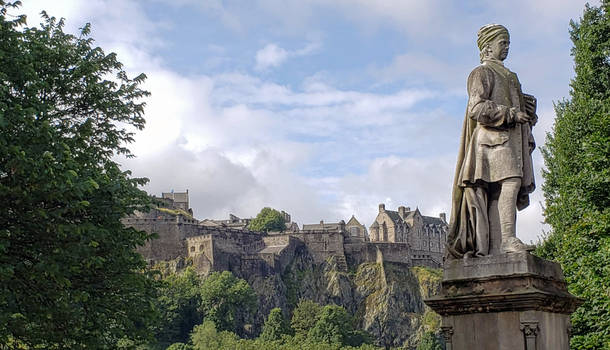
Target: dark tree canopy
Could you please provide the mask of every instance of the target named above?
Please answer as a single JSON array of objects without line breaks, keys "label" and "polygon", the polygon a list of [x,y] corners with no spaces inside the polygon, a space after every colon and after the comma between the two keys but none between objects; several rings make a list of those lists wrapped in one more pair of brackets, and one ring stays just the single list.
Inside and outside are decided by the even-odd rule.
[{"label": "dark tree canopy", "polygon": [[271,208],[265,206],[261,211],[250,223],[248,227],[250,230],[264,232],[274,231],[278,231],[283,232],[286,228],[284,218],[281,212]]},{"label": "dark tree canopy", "polygon": [[48,349],[93,349],[116,348],[117,341],[126,336],[136,339],[149,335],[146,326],[152,315],[153,281],[141,272],[146,264],[134,249],[145,242],[147,234],[122,226],[120,219],[148,205],[147,194],[138,188],[147,180],[131,177],[113,159],[113,155],[130,155],[126,146],[134,137],[126,128],[142,129],[144,125],[142,98],[149,94],[138,86],[145,80],[145,75],[129,78],[114,54],[107,54],[89,38],[89,25],[85,25],[77,37],[63,32],[64,21],[45,15],[40,28],[26,27],[24,16],[18,16],[18,4],[0,0],[0,199],[3,208],[0,212],[0,343]]},{"label": "dark tree canopy", "polygon": [[358,346],[371,342],[370,335],[364,331],[358,330],[355,327],[353,316],[346,311],[343,307],[331,304],[323,307],[315,324],[308,332],[308,341],[316,343],[323,343],[354,346]]},{"label": "dark tree canopy", "polygon": [[155,337],[158,343],[165,346],[170,344],[179,342],[184,343],[188,342],[193,327],[202,323],[203,317],[200,310],[201,304],[201,288],[202,280],[196,273],[193,268],[187,268],[184,272],[177,274],[172,274],[162,281],[156,302],[160,315],[158,324],[154,329]]},{"label": "dark tree canopy", "polygon": [[280,308],[273,308],[270,312],[267,318],[263,327],[263,330],[259,338],[264,341],[270,341],[279,340],[284,335],[288,335],[292,333],[292,331],[285,318],[284,317]]},{"label": "dark tree canopy", "polygon": [[218,330],[242,333],[242,327],[247,318],[252,316],[255,311],[257,304],[257,297],[251,286],[244,280],[236,277],[229,271],[213,272],[203,281],[200,291],[201,299],[201,307],[205,320],[212,321]]},{"label": "dark tree canopy", "polygon": [[546,165],[544,191],[546,202],[545,217],[553,230],[538,250],[538,255],[558,261],[562,266],[571,292],[585,300],[584,304],[572,315],[573,333],[570,349],[610,349],[610,247],[610,1],[602,0],[600,8],[587,5],[580,22],[571,22],[572,53],[576,75],[571,83],[570,99],[556,103],[556,121],[543,150]]},{"label": "dark tree canopy", "polygon": [[416,349],[417,350],[443,350],[443,347],[434,332],[426,332],[422,337]]},{"label": "dark tree canopy", "polygon": [[296,307],[293,311],[293,315],[291,321],[291,326],[297,334],[307,335],[310,329],[314,327],[320,316],[322,306],[310,300],[305,299],[298,302]]}]

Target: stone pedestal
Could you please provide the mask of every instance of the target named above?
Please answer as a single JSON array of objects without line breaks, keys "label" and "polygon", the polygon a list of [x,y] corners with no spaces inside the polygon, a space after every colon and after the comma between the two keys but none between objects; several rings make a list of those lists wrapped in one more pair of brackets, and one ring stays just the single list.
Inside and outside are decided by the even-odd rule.
[{"label": "stone pedestal", "polygon": [[568,350],[570,326],[569,316],[582,301],[568,293],[562,271],[559,265],[524,252],[493,255],[463,260],[450,260],[445,263],[441,294],[425,301],[433,310],[442,316],[442,331],[447,345],[446,350]]}]

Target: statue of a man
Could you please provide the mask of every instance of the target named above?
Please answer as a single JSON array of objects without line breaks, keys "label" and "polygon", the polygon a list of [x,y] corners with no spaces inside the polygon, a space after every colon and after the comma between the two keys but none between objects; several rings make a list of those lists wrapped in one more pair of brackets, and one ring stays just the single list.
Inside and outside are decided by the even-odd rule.
[{"label": "statue of a man", "polygon": [[452,207],[447,246],[448,258],[476,257],[499,253],[531,250],[531,246],[525,244],[518,239],[515,231],[516,209],[521,210],[529,205],[529,195],[535,188],[531,154],[535,145],[530,129],[536,122],[536,99],[530,95],[523,94],[517,75],[506,68],[502,62],[507,58],[510,43],[508,30],[503,25],[489,24],[479,29],[477,42],[480,52],[481,64],[470,73],[467,84],[469,98],[462,133],[453,188]]}]

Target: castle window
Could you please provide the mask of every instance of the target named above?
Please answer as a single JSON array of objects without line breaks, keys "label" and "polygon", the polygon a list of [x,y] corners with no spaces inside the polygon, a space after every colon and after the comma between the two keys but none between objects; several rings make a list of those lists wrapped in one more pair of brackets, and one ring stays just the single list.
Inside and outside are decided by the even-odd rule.
[{"label": "castle window", "polygon": [[193,246],[191,246],[190,250],[191,252],[195,252],[195,247]]},{"label": "castle window", "polygon": [[204,246],[203,245],[203,244],[199,246],[199,251],[203,251]]}]

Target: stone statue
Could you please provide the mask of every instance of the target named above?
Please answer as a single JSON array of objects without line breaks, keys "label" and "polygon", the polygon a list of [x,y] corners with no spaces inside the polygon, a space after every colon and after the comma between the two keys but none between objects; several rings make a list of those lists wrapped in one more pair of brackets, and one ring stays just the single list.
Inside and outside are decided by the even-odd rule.
[{"label": "stone statue", "polygon": [[481,64],[472,71],[468,78],[467,87],[469,96],[458,155],[452,197],[452,207],[447,244],[447,258],[464,258],[530,250],[534,247],[525,244],[518,239],[515,232],[516,210],[521,210],[529,205],[529,195],[535,188],[531,153],[535,146],[531,131],[532,126],[536,123],[536,98],[523,93],[517,75],[506,68],[503,63],[507,56],[510,42],[508,30],[502,25],[490,24],[482,27],[478,32],[477,44],[480,51]]}]

